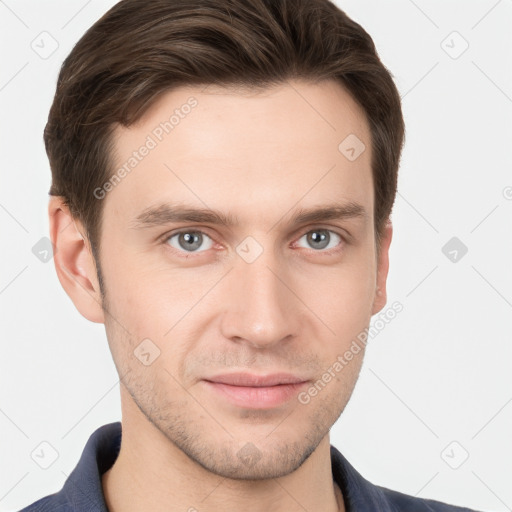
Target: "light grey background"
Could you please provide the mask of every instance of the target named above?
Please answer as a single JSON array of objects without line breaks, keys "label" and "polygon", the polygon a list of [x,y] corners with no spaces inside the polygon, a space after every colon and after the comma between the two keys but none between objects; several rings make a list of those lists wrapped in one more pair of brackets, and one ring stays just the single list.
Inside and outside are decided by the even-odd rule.
[{"label": "light grey background", "polygon": [[[404,309],[370,342],[361,375],[350,404],[331,432],[331,441],[369,481],[410,494],[489,511],[512,511],[512,371],[511,324],[512,302],[512,152],[512,1],[340,0],[336,3],[372,35],[384,64],[390,69],[402,94],[407,136],[399,178],[399,190],[392,218],[394,225],[389,282],[389,304],[400,300]],[[59,66],[82,34],[114,1],[28,1],[0,0],[1,63],[0,67],[1,149],[0,223],[2,238],[0,289],[2,332],[0,367],[0,511],[13,511],[59,489],[76,464],[91,433],[105,423],[120,420],[118,377],[107,346],[104,327],[83,319],[59,284],[52,260],[42,263],[32,249],[48,232],[47,206],[50,172],[41,136],[52,99]],[[44,470],[30,457],[33,452],[51,454],[45,440],[59,453],[54,463]],[[447,248],[445,255],[441,249],[454,236],[456,246]],[[461,258],[461,242],[469,249]]]}]

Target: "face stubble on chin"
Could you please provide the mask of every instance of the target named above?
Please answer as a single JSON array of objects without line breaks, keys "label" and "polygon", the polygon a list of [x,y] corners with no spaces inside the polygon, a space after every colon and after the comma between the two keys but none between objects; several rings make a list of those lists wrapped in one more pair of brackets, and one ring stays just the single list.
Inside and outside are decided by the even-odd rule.
[{"label": "face stubble on chin", "polygon": [[[309,160],[297,151],[303,137],[325,158],[314,166],[314,158],[286,174],[287,180],[280,180],[271,169],[258,175],[236,173],[241,166],[219,166],[225,174],[220,177],[197,164],[197,173],[186,166],[187,152],[181,158],[161,144],[130,177],[106,199],[102,252],[102,270],[105,288],[104,307],[107,338],[121,382],[124,421],[155,429],[190,459],[211,473],[238,480],[255,480],[283,477],[300,467],[317,448],[347,405],[359,375],[365,347],[305,405],[295,397],[279,407],[255,410],[236,407],[211,397],[202,380],[206,376],[235,370],[261,374],[270,371],[285,371],[310,378],[313,386],[368,325],[372,314],[376,274],[372,223],[353,227],[354,239],[337,259],[281,259],[269,249],[249,267],[234,254],[229,261],[202,260],[194,264],[167,254],[150,239],[122,238],[128,233],[118,219],[133,217],[155,192],[154,182],[172,198],[190,202],[194,195],[216,209],[243,211],[233,190],[252,190],[254,200],[248,208],[252,228],[239,237],[252,234],[267,248],[274,233],[263,235],[270,224],[257,225],[261,212],[269,212],[268,220],[279,219],[303,194],[303,190],[317,184],[301,203],[308,206],[336,200],[335,189],[346,190],[345,198],[363,202],[372,218],[370,156],[362,154],[357,175],[337,151],[336,138],[330,132],[331,153],[325,151],[325,132],[329,132],[288,87],[277,91],[280,107],[299,116],[310,117],[310,124],[301,124],[308,133],[294,133],[291,127],[298,124],[293,114],[287,122],[278,113],[272,98],[248,100],[241,96],[201,96],[195,89],[202,110],[175,136],[173,148],[182,147],[193,131],[196,147],[203,147],[206,157],[230,154],[235,161],[254,161],[257,156],[243,153],[248,147],[217,134],[230,132],[233,138],[244,131],[230,117],[246,108],[246,123],[258,116],[266,119],[278,142],[271,150],[287,153],[293,163]],[[341,133],[351,129],[368,141],[369,134],[361,113],[342,90],[330,84],[304,87],[326,111],[328,101],[343,95],[338,107],[345,115],[349,127],[338,127]],[[151,109],[145,121],[119,138],[127,151],[148,133],[149,128],[191,93],[176,90]],[[135,356],[142,340],[151,340],[159,354],[149,366]],[[224,131],[209,120],[216,110],[225,114]],[[251,128],[255,148],[266,140],[261,129]],[[337,174],[324,172],[331,166],[333,155],[343,167]],[[262,324],[269,326],[258,339],[258,313]],[[228,116],[225,102],[238,102]],[[177,172],[162,170],[162,160]],[[287,123],[288,135],[282,136],[283,122]],[[244,294],[244,285],[255,292]],[[186,193],[183,181],[194,194]],[[221,183],[231,184],[224,191]]]}]

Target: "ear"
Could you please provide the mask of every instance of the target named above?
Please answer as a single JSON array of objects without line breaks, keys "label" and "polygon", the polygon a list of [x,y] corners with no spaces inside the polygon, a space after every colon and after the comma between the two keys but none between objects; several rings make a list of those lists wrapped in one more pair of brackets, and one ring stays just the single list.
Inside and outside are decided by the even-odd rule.
[{"label": "ear", "polygon": [[68,206],[64,204],[63,197],[51,195],[48,208],[50,237],[54,248],[54,263],[59,280],[64,289],[78,310],[84,317],[93,322],[104,323],[104,316],[102,306],[102,300],[93,256],[83,227],[80,222],[71,216]]},{"label": "ear", "polygon": [[389,249],[392,237],[393,228],[390,219],[388,219],[383,232],[382,238],[380,242],[380,251],[379,258],[377,262],[376,294],[374,300],[372,311],[372,315],[374,315],[383,309],[387,301],[387,294],[386,285],[389,266]]}]

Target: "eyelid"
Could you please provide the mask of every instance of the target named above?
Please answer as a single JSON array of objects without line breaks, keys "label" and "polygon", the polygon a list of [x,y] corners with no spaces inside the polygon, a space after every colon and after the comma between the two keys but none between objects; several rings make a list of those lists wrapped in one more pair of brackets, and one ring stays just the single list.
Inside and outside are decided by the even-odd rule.
[{"label": "eyelid", "polygon": [[198,227],[193,226],[189,227],[177,228],[165,233],[159,237],[162,241],[166,241],[170,238],[181,233],[200,233],[208,236],[213,239],[211,235],[208,233],[208,229],[204,227]]}]

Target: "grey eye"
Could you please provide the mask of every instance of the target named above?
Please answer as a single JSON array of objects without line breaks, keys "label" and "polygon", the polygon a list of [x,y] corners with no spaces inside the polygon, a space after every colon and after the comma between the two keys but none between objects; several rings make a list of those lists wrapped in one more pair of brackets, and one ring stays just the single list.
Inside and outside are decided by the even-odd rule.
[{"label": "grey eye", "polygon": [[209,236],[199,231],[183,231],[170,236],[168,239],[169,244],[175,249],[190,252],[202,252],[202,250],[197,251],[204,243],[205,241],[209,241],[209,245],[203,248],[205,251],[213,246],[213,242]]},{"label": "grey eye", "polygon": [[[302,236],[300,240],[306,238],[307,243],[309,244],[309,248],[320,250],[333,248],[342,240],[340,236],[332,231],[325,229],[316,229],[309,232]],[[333,244],[330,242],[334,242]]]}]

